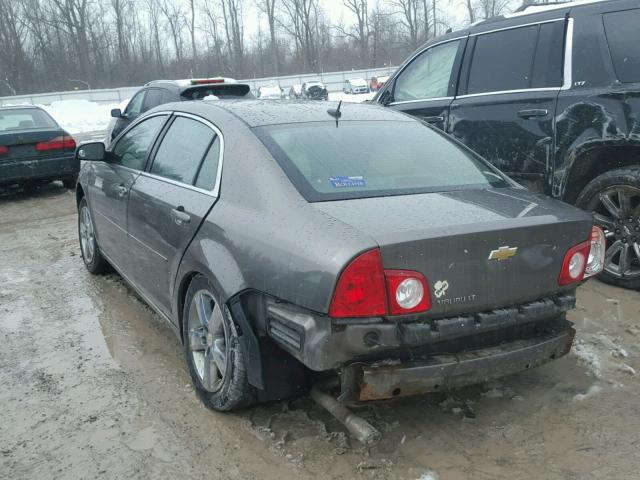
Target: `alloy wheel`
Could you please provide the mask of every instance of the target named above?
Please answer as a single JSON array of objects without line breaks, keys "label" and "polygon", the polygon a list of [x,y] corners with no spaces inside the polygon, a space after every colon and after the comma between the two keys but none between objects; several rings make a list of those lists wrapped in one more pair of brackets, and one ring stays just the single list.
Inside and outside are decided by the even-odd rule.
[{"label": "alloy wheel", "polygon": [[223,319],[222,311],[210,292],[201,289],[192,298],[188,314],[188,334],[189,348],[195,369],[201,383],[205,390],[212,392],[219,390],[223,384],[227,372],[228,344],[228,337],[227,326]]},{"label": "alloy wheel", "polygon": [[81,209],[80,214],[80,240],[82,252],[85,262],[89,264],[93,261],[95,253],[95,245],[94,230],[88,206],[84,205]]},{"label": "alloy wheel", "polygon": [[605,271],[614,277],[627,279],[640,276],[640,188],[627,185],[619,185],[605,188],[593,199],[591,207],[596,223],[604,229],[607,240],[607,248],[605,256]]}]

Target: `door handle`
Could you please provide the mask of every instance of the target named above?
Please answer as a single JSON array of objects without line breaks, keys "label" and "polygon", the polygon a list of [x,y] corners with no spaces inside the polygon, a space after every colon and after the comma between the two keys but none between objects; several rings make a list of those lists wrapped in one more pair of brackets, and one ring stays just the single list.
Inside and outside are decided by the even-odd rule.
[{"label": "door handle", "polygon": [[521,110],[517,112],[518,116],[525,119],[536,117],[543,117],[548,115],[548,110],[546,109],[524,109],[526,110]]},{"label": "door handle", "polygon": [[127,195],[128,189],[127,187],[122,184],[116,187],[116,190],[119,198],[120,197],[121,198]]},{"label": "door handle", "polygon": [[443,122],[444,120],[444,116],[422,116],[421,119],[426,122],[429,123]]},{"label": "door handle", "polygon": [[173,218],[175,223],[179,226],[183,224],[189,223],[191,219],[190,215],[185,212],[184,207],[180,206],[171,210],[171,215]]}]

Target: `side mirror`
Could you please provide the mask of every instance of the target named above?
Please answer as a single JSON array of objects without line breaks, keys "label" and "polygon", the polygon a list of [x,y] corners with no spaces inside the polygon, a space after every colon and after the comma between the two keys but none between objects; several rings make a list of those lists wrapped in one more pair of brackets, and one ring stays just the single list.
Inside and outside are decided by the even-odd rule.
[{"label": "side mirror", "polygon": [[79,146],[76,151],[76,159],[84,161],[105,161],[106,157],[106,153],[105,144],[102,142],[89,142],[91,143],[86,143]]},{"label": "side mirror", "polygon": [[116,109],[112,109],[110,113],[111,117],[116,118],[121,118],[123,115],[121,109],[117,108]]}]

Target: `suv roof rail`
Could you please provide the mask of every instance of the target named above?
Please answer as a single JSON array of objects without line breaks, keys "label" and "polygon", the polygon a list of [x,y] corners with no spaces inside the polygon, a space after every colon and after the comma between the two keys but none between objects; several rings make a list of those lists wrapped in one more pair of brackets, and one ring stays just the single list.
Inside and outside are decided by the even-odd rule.
[{"label": "suv roof rail", "polygon": [[519,7],[512,13],[523,12],[530,8],[534,7],[538,7],[551,6],[560,5],[570,3],[574,3],[574,0],[562,0],[558,1],[545,1],[538,3],[524,3]]}]

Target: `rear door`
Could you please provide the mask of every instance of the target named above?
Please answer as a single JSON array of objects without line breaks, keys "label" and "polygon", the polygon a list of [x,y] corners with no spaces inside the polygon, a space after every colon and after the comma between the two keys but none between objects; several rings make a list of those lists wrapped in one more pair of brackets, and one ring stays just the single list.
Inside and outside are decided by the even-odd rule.
[{"label": "rear door", "polygon": [[449,108],[455,92],[460,62],[466,41],[466,37],[446,41],[429,47],[414,57],[395,78],[388,91],[383,93],[380,97],[386,105],[415,116],[441,129],[445,129],[448,122]]},{"label": "rear door", "polygon": [[563,82],[562,72],[565,19],[561,18],[548,22],[471,34],[463,62],[458,95],[451,105],[448,132],[512,177],[534,190],[549,192],[553,161],[554,117],[557,97]]},{"label": "rear door", "polygon": [[222,137],[218,129],[205,120],[187,114],[177,113],[152,155],[152,160],[146,172],[142,173],[131,189],[128,213],[128,230],[130,234],[130,248],[134,270],[134,282],[152,302],[169,316],[171,312],[171,296],[175,274],[183,253],[206,215],[216,201],[222,152]]},{"label": "rear door", "polygon": [[100,247],[110,260],[127,275],[130,275],[126,215],[130,189],[138,176],[145,167],[149,152],[157,135],[166,121],[168,115],[159,114],[146,119],[134,126],[120,138],[110,150],[107,162],[89,162],[89,169],[87,185],[89,199]]}]

